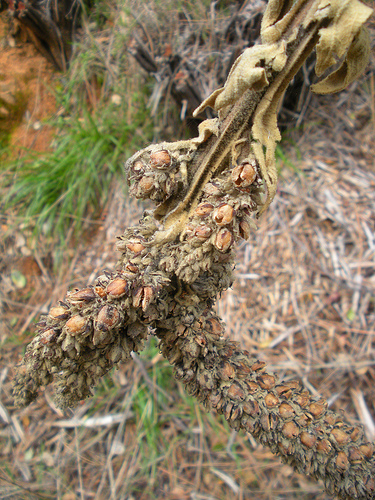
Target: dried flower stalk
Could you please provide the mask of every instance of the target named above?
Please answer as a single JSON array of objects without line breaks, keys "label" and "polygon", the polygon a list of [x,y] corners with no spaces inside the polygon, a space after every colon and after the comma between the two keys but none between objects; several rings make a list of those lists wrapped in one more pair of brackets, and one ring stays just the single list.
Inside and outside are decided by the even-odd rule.
[{"label": "dried flower stalk", "polygon": [[375,456],[373,443],[366,442],[362,428],[348,425],[340,416],[329,410],[324,400],[316,400],[296,382],[280,383],[274,375],[265,372],[265,363],[252,358],[235,343],[223,338],[223,327],[212,309],[218,295],[231,285],[235,243],[241,238],[248,239],[255,225],[252,219],[269,205],[276,191],[275,146],[280,137],[276,121],[278,103],[289,82],[314,47],[317,51],[317,73],[322,74],[336,62],[335,56],[344,58],[340,68],[313,87],[316,92],[338,91],[352,81],[366,65],[369,42],[362,25],[373,11],[356,0],[270,0],[262,24],[262,45],[245,51],[235,63],[223,89],[216,90],[198,109],[197,114],[208,104],[218,110],[219,118],[202,122],[197,139],[152,145],[135,154],[126,164],[132,194],[140,199],[149,198],[158,204],[154,212],[146,213],[138,225],[125,231],[116,244],[121,255],[116,273],[103,273],[92,286],[71,292],[39,322],[37,335],[28,347],[15,379],[14,394],[17,405],[27,405],[37,397],[39,387],[55,381],[55,399],[59,407],[72,406],[89,395],[99,378],[119,363],[129,360],[131,351],[140,351],[148,332],[159,336],[162,353],[175,368],[175,376],[185,384],[188,391],[209,409],[216,408],[235,430],[245,429],[300,472],[324,480],[327,491],[343,499],[374,499],[375,485]]}]

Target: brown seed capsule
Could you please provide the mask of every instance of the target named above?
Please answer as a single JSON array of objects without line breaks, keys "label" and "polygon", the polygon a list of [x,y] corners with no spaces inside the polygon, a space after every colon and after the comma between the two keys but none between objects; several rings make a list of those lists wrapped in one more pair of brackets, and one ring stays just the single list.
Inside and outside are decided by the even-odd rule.
[{"label": "brown seed capsule", "polygon": [[326,402],[313,402],[315,403],[311,403],[308,408],[309,413],[310,413],[316,418],[320,417],[326,410]]},{"label": "brown seed capsule", "polygon": [[351,439],[354,443],[355,442],[361,437],[362,437],[363,433],[363,429],[358,427],[355,427],[351,434]]},{"label": "brown seed capsule", "polygon": [[298,395],[297,396],[295,400],[298,405],[302,408],[306,407],[310,402],[310,397],[309,393],[306,393],[304,392]]},{"label": "brown seed capsule", "polygon": [[345,444],[350,440],[350,436],[340,429],[336,428],[333,428],[331,432],[331,436],[333,436],[338,444],[341,445]]},{"label": "brown seed capsule", "polygon": [[215,241],[215,245],[218,250],[222,252],[224,252],[228,251],[231,247],[234,241],[233,235],[232,234],[229,230],[225,228],[221,228],[217,234],[216,237]]},{"label": "brown seed capsule", "polygon": [[127,291],[128,290],[128,286],[126,280],[121,278],[116,278],[108,284],[107,289],[107,294],[111,297],[115,298],[119,298],[123,296]]},{"label": "brown seed capsule", "polygon": [[366,458],[369,459],[371,458],[374,452],[374,445],[371,443],[367,443],[358,447],[360,450]]},{"label": "brown seed capsule", "polygon": [[224,330],[218,319],[212,317],[205,320],[204,327],[205,330],[211,335],[217,337],[221,337],[221,334],[222,336]]},{"label": "brown seed capsule", "polygon": [[137,175],[139,175],[143,173],[145,169],[145,166],[142,161],[138,160],[136,161],[135,161],[131,168],[132,171]]},{"label": "brown seed capsule", "polygon": [[212,229],[210,227],[201,225],[201,226],[196,227],[193,234],[196,237],[201,241],[204,241],[208,239],[212,233]]},{"label": "brown seed capsule", "polygon": [[272,408],[276,406],[279,402],[279,400],[274,394],[270,393],[266,395],[265,399],[265,403],[267,407]]},{"label": "brown seed capsule", "polygon": [[166,150],[159,150],[161,151],[156,151],[151,154],[150,157],[150,161],[149,163],[152,168],[161,169],[165,169],[169,167],[171,163],[171,157],[168,151]]},{"label": "brown seed capsule", "polygon": [[132,252],[136,254],[140,253],[141,251],[145,249],[144,245],[139,241],[135,240],[126,244],[126,248]]},{"label": "brown seed capsule", "polygon": [[233,182],[237,188],[245,188],[249,186],[253,183],[256,178],[255,159],[253,164],[246,162],[237,166],[232,170],[231,174]]},{"label": "brown seed capsule", "polygon": [[127,271],[134,274],[138,273],[138,267],[132,263],[130,262],[128,262],[125,267],[125,271]]},{"label": "brown seed capsule", "polygon": [[148,195],[154,188],[154,177],[150,176],[144,176],[133,186],[136,186],[138,196]]},{"label": "brown seed capsule", "polygon": [[86,328],[86,319],[78,314],[73,316],[66,322],[65,327],[68,333],[73,336],[76,335],[80,334],[84,332]]},{"label": "brown seed capsule", "polygon": [[41,344],[46,345],[54,341],[55,340],[57,335],[54,329],[49,329],[39,335],[39,341]]},{"label": "brown seed capsule", "polygon": [[275,388],[276,391],[279,396],[285,399],[289,399],[292,394],[292,392],[289,386],[283,385],[277,385]]},{"label": "brown seed capsule", "polygon": [[241,220],[239,226],[239,231],[240,237],[244,239],[245,240],[249,239],[251,232],[251,228],[248,222],[244,220]]},{"label": "brown seed capsule", "polygon": [[228,397],[235,400],[241,400],[245,399],[246,394],[245,393],[241,386],[237,383],[235,382],[233,383],[232,383],[228,390]]},{"label": "brown seed capsule", "polygon": [[218,392],[212,393],[209,397],[210,403],[213,408],[216,408],[217,404],[218,406],[219,400],[220,402],[222,398],[222,394],[220,391],[216,391]]},{"label": "brown seed capsule", "polygon": [[85,288],[72,293],[68,294],[67,300],[71,303],[77,305],[82,304],[82,306],[85,302],[89,302],[95,299],[96,297],[94,290],[91,288]]},{"label": "brown seed capsule", "polygon": [[257,392],[260,388],[258,384],[253,381],[250,381],[246,380],[245,382],[246,388],[247,386],[248,392],[249,394],[253,394]]},{"label": "brown seed capsule", "polygon": [[215,209],[213,213],[213,219],[216,223],[217,225],[222,226],[230,224],[234,217],[235,213],[233,207],[227,204],[224,204]]},{"label": "brown seed capsule", "polygon": [[344,471],[348,468],[349,464],[349,462],[348,458],[344,452],[342,451],[341,451],[337,454],[336,463],[337,468],[343,471]]},{"label": "brown seed capsule", "polygon": [[199,204],[195,210],[195,215],[197,215],[199,217],[204,218],[208,216],[211,213],[214,208],[215,207],[211,204],[207,202],[205,202],[200,204]]},{"label": "brown seed capsule", "polygon": [[113,306],[108,305],[104,305],[100,310],[95,321],[95,330],[103,331],[107,331],[117,326],[120,321],[120,314],[117,309]]},{"label": "brown seed capsule", "polygon": [[316,447],[316,450],[321,453],[328,454],[329,454],[332,448],[332,445],[327,440],[323,439],[319,441]]},{"label": "brown seed capsule", "polygon": [[290,405],[287,403],[283,402],[279,407],[279,412],[281,417],[284,419],[290,418],[294,416],[295,414],[295,412],[291,405]]},{"label": "brown seed capsule", "polygon": [[300,436],[301,443],[308,448],[312,448],[315,446],[317,439],[313,434],[306,432],[302,432]]},{"label": "brown seed capsule", "polygon": [[284,436],[290,439],[295,438],[299,435],[300,432],[299,429],[296,424],[292,421],[285,423],[282,429],[282,434],[283,432]]},{"label": "brown seed capsule", "polygon": [[242,407],[245,413],[246,413],[252,417],[257,417],[260,413],[260,409],[258,403],[255,401],[250,401],[252,400],[248,401],[245,401],[242,405]]},{"label": "brown seed capsule", "polygon": [[275,377],[271,375],[265,374],[257,376],[257,381],[262,389],[269,390],[273,388],[275,384]]},{"label": "brown seed capsule", "polygon": [[50,309],[48,315],[50,319],[56,319],[60,320],[68,318],[70,313],[69,314],[69,310],[62,306],[55,306]]},{"label": "brown seed capsule", "polygon": [[237,375],[239,378],[243,378],[247,377],[251,370],[249,366],[243,362],[240,362],[238,367],[237,365]]},{"label": "brown seed capsule", "polygon": [[145,312],[152,301],[155,295],[154,290],[152,287],[144,287],[143,290],[142,306],[142,310]]},{"label": "brown seed capsule", "polygon": [[235,373],[236,373],[234,368],[230,363],[226,362],[225,362],[223,367],[221,368],[220,373],[220,377],[223,381],[227,381],[235,377]]},{"label": "brown seed capsule", "polygon": [[351,447],[348,451],[349,451],[349,458],[350,462],[355,463],[360,463],[363,459],[363,455],[359,448],[355,447]]},{"label": "brown seed capsule", "polygon": [[217,187],[214,183],[210,182],[209,184],[208,182],[204,188],[204,192],[209,196],[219,196],[222,194],[221,191],[218,186]]},{"label": "brown seed capsule", "polygon": [[266,363],[261,361],[256,361],[251,367],[252,370],[255,371],[259,371],[263,369],[266,365]]},{"label": "brown seed capsule", "polygon": [[226,403],[224,408],[223,409],[223,413],[226,420],[229,420],[231,415],[231,412],[233,407],[233,403],[229,401],[229,402]]}]

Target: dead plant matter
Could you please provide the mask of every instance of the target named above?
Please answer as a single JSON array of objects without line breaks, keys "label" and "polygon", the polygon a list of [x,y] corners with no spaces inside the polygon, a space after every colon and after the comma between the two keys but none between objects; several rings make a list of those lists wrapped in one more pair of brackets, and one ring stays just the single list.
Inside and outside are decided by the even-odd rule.
[{"label": "dead plant matter", "polygon": [[133,194],[141,198],[150,198],[158,203],[156,210],[145,214],[138,226],[130,228],[119,238],[118,248],[122,253],[116,273],[103,273],[92,286],[72,292],[39,323],[38,334],[29,346],[16,376],[14,393],[17,404],[25,406],[35,399],[40,386],[56,381],[56,403],[61,407],[71,406],[90,395],[90,389],[104,373],[118,363],[129,359],[131,351],[139,351],[148,332],[159,336],[161,352],[175,368],[175,376],[184,383],[188,391],[209,409],[216,408],[235,430],[244,429],[301,472],[324,480],[327,491],[343,499],[369,499],[375,496],[375,444],[367,442],[362,427],[346,424],[341,415],[328,410],[326,401],[314,398],[296,382],[283,383],[265,371],[265,363],[253,358],[236,343],[222,338],[223,326],[212,309],[217,296],[231,285],[235,241],[249,237],[254,224],[252,216],[266,209],[275,195],[277,177],[274,156],[276,141],[280,138],[276,122],[278,104],[288,83],[314,48],[318,51],[316,72],[320,75],[336,63],[333,53],[343,60],[341,67],[314,86],[315,91],[323,93],[339,91],[355,79],[367,64],[369,39],[362,25],[373,12],[357,0],[300,0],[295,3],[288,0],[270,0],[262,22],[262,45],[245,51],[236,61],[223,88],[217,90],[196,109],[197,113],[209,105],[215,108],[220,117],[201,123],[197,139],[151,145],[129,159],[126,166]]}]

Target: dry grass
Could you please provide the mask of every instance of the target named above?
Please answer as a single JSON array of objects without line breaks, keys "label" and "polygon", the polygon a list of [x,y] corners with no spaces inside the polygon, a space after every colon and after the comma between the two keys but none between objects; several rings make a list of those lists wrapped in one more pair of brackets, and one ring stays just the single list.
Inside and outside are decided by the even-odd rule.
[{"label": "dry grass", "polygon": [[[22,348],[32,336],[29,329],[35,317],[64,295],[67,289],[91,282],[101,269],[115,267],[114,237],[141,215],[141,208],[133,200],[125,201],[120,186],[113,191],[106,213],[89,240],[71,250],[75,258],[62,271],[58,282],[49,272],[41,249],[34,252],[30,263],[13,259],[3,275],[3,328],[0,335],[0,499],[123,500],[169,499],[174,500],[274,499],[327,500],[321,486],[295,473],[249,436],[232,432],[221,417],[204,413],[173,379],[171,369],[161,357],[154,342],[150,342],[145,352],[104,380],[91,399],[81,404],[75,411],[64,414],[53,405],[49,387],[29,409],[14,409],[11,393],[12,368],[21,355]],[[239,248],[235,284],[218,303],[218,311],[227,324],[227,334],[268,363],[281,378],[299,378],[311,392],[327,397],[332,408],[344,410],[350,420],[362,422],[370,439],[374,439],[375,405],[375,143],[374,60],[371,75],[345,93],[311,102],[304,130],[292,133],[293,147],[285,140],[282,148],[291,162],[280,161],[281,175],[278,194],[269,211],[259,222],[259,231]],[[27,278],[27,289],[15,289],[10,273],[18,268]]]}]

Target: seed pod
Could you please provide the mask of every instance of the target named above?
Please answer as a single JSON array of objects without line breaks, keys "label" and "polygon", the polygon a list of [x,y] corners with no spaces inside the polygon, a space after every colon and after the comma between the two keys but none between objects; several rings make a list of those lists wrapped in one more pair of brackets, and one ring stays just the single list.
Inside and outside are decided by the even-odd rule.
[{"label": "seed pod", "polygon": [[229,230],[225,228],[221,228],[217,234],[216,237],[215,242],[215,246],[219,251],[224,252],[228,251],[231,247],[234,241],[233,235],[232,234]]},{"label": "seed pod", "polygon": [[238,383],[234,382],[233,382],[229,388],[227,393],[228,397],[234,400],[241,400],[245,399],[246,394],[242,388]]},{"label": "seed pod", "polygon": [[227,381],[231,379],[232,378],[234,378],[236,373],[234,368],[230,363],[226,362],[225,362],[223,367],[221,368],[220,373],[220,377],[223,381]]},{"label": "seed pod", "polygon": [[152,168],[159,169],[164,169],[168,168],[171,164],[171,157],[168,151],[166,150],[159,150],[161,151],[156,151],[151,154],[150,156],[150,160],[149,164]]},{"label": "seed pod", "polygon": [[363,459],[363,455],[359,448],[355,447],[351,447],[350,449],[349,447],[349,458],[350,462],[355,463],[360,463]]},{"label": "seed pod", "polygon": [[55,306],[50,309],[48,315],[49,318],[55,320],[63,320],[68,318],[70,314],[69,310],[66,308],[62,306]]},{"label": "seed pod", "polygon": [[124,279],[120,278],[116,278],[108,284],[107,289],[107,294],[111,297],[115,298],[119,298],[121,297],[127,292],[128,288],[127,281]]},{"label": "seed pod", "polygon": [[289,386],[283,385],[277,385],[275,388],[276,391],[280,397],[287,399],[289,399],[292,393],[292,392]]},{"label": "seed pod", "polygon": [[206,195],[209,196],[220,196],[222,193],[218,186],[211,182],[210,182],[208,183],[207,183],[203,190]]},{"label": "seed pod", "polygon": [[253,394],[257,392],[260,388],[258,384],[253,381],[245,381],[245,385],[247,386],[249,394]]},{"label": "seed pod", "polygon": [[329,454],[332,448],[332,446],[327,439],[323,439],[319,441],[316,447],[316,450],[321,453],[323,453],[327,455]]},{"label": "seed pod", "polygon": [[148,286],[143,288],[142,308],[143,311],[145,312],[152,301],[155,295],[154,290],[152,287]]},{"label": "seed pod", "polygon": [[248,240],[250,236],[251,232],[251,228],[249,223],[245,220],[241,220],[239,224],[239,231],[240,237],[244,239],[244,240]]},{"label": "seed pod", "polygon": [[39,335],[39,341],[41,344],[46,345],[52,343],[56,339],[57,335],[57,334],[54,329],[51,328],[47,330]]},{"label": "seed pod", "polygon": [[204,218],[208,216],[212,211],[214,208],[214,207],[211,203],[205,202],[200,204],[199,204],[195,210],[195,215],[197,215],[199,217]]},{"label": "seed pod", "polygon": [[278,405],[279,401],[279,400],[276,396],[271,393],[268,393],[265,398],[265,403],[267,407],[272,408]]},{"label": "seed pod", "polygon": [[360,450],[366,458],[369,459],[371,458],[374,452],[374,445],[371,443],[367,443],[358,447]]},{"label": "seed pod", "polygon": [[282,429],[282,431],[283,435],[289,439],[290,439],[294,438],[298,436],[300,432],[299,429],[296,424],[292,421],[285,423]]},{"label": "seed pod", "polygon": [[106,332],[116,327],[120,321],[120,314],[116,307],[108,305],[104,305],[100,310],[94,323],[95,330],[104,331]]},{"label": "seed pod", "polygon": [[154,188],[154,183],[155,181],[153,176],[149,175],[144,175],[139,181],[134,184],[130,190],[131,194],[138,198],[147,198]]},{"label": "seed pod", "polygon": [[130,262],[128,262],[125,267],[125,271],[127,271],[133,274],[139,273],[138,272],[138,267],[134,264]]},{"label": "seed pod", "polygon": [[350,440],[350,436],[340,429],[338,428],[334,428],[331,432],[331,436],[333,436],[338,444],[341,445],[345,444]]},{"label": "seed pod", "polygon": [[134,240],[126,244],[126,248],[132,252],[136,254],[140,253],[141,251],[145,249],[144,245],[138,240]]},{"label": "seed pod", "polygon": [[253,163],[246,162],[242,164],[237,166],[232,170],[231,174],[233,182],[237,188],[245,188],[251,185],[254,181],[257,174],[255,169],[256,163],[254,159]]},{"label": "seed pod", "polygon": [[345,471],[348,467],[349,465],[349,461],[347,455],[342,451],[341,451],[337,454],[336,463],[337,468],[341,470],[341,471]]},{"label": "seed pod", "polygon": [[262,374],[257,377],[257,381],[262,389],[269,390],[273,388],[275,384],[275,377],[271,375],[266,374]]},{"label": "seed pod", "polygon": [[252,370],[255,371],[261,371],[266,365],[266,363],[262,361],[256,361],[251,367]]},{"label": "seed pod", "polygon": [[204,325],[204,329],[211,335],[218,338],[222,335],[224,330],[222,326],[217,318],[212,317],[207,319],[206,318]]},{"label": "seed pod", "polygon": [[86,331],[86,322],[85,318],[78,314],[73,316],[66,322],[64,329],[65,328],[67,332],[67,333],[73,336],[78,335]]},{"label": "seed pod", "polygon": [[295,411],[293,410],[292,406],[287,403],[283,402],[279,407],[279,412],[281,417],[284,419],[290,418],[294,416],[295,415]]},{"label": "seed pod", "polygon": [[138,160],[134,162],[135,163],[131,166],[131,170],[135,175],[139,176],[143,174],[145,170],[145,166],[141,160]]},{"label": "seed pod", "polygon": [[320,417],[326,410],[326,405],[328,404],[324,401],[320,401],[322,402],[315,402],[310,404],[308,408],[309,412],[310,413],[316,418]]},{"label": "seed pod", "polygon": [[227,204],[223,204],[214,210],[213,215],[213,219],[216,223],[217,225],[222,226],[230,224],[234,218],[235,212],[233,207]]},{"label": "seed pod", "polygon": [[300,436],[301,443],[308,448],[312,449],[315,446],[317,439],[313,434],[306,432],[302,432]]},{"label": "seed pod", "polygon": [[67,300],[72,304],[78,306],[82,306],[86,303],[91,301],[95,299],[96,297],[94,290],[91,288],[86,288],[82,289],[72,293],[68,293]]},{"label": "seed pod", "polygon": [[260,410],[259,405],[256,401],[250,401],[252,400],[248,401],[245,401],[242,405],[244,412],[254,418],[258,416],[260,414]]},{"label": "seed pod", "polygon": [[198,240],[203,241],[207,240],[210,236],[212,234],[212,230],[210,227],[201,225],[201,226],[196,227],[193,234]]}]

